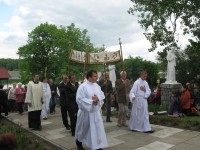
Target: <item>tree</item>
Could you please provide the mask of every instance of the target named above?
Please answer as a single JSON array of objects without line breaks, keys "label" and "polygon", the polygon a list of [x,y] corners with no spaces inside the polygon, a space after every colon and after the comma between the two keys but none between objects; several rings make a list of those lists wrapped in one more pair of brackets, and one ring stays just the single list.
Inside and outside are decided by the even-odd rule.
[{"label": "tree", "polygon": [[[138,57],[134,58],[130,56],[128,59],[125,59],[125,70],[127,73],[128,78],[132,80],[133,81],[137,80],[139,77],[139,73],[143,70],[147,71],[148,75],[148,81],[150,86],[153,87],[157,85],[157,80],[159,79],[158,74],[158,65],[156,63],[149,61],[141,59],[143,58]],[[118,76],[118,78],[121,71],[122,71],[120,62],[119,64],[116,65],[118,72],[117,71]]]},{"label": "tree", "polygon": [[[167,64],[166,57],[167,51],[171,48],[175,48],[177,55],[177,60],[176,71],[177,81],[184,83],[193,79],[194,75],[196,75],[199,70],[199,64],[196,58],[200,57],[199,51],[200,47],[199,41],[200,37],[200,30],[199,26],[200,22],[200,5],[199,1],[193,0],[167,0],[169,1],[163,0],[130,0],[133,2],[133,6],[127,11],[131,14],[138,14],[140,26],[145,30],[145,36],[151,43],[151,48],[149,48],[149,51],[154,51],[159,45],[164,49],[158,53],[158,59],[161,65],[160,69],[165,72]],[[185,51],[180,43],[181,39],[179,36],[190,37],[186,50]]]},{"label": "tree", "polygon": [[5,67],[6,69],[10,71],[17,70],[18,70],[18,68],[19,60],[17,59],[0,59],[0,65],[1,67]]},{"label": "tree", "polygon": [[[183,33],[183,35],[190,34],[199,40],[199,34],[200,30],[199,26],[200,22],[200,5],[199,1],[195,0],[139,0],[130,0],[134,3],[132,8],[130,8],[128,12],[131,14],[139,13],[138,17],[141,19],[137,22],[139,22],[142,28],[144,28],[146,32],[145,35],[147,39],[152,43],[151,47],[148,51],[152,51],[157,48],[158,44],[164,47],[164,50],[168,50],[171,46],[171,44],[175,44],[178,48],[177,42],[178,44],[180,34]],[[179,30],[176,29],[178,28]]]},{"label": "tree", "polygon": [[46,66],[47,68],[47,76],[50,77],[56,78],[60,81],[61,74],[68,74],[69,69],[74,73],[77,73],[83,67],[80,65],[75,65],[72,63],[70,63],[70,68],[68,68],[69,60],[69,54],[71,49],[75,49],[83,51],[87,48],[92,49],[94,44],[90,43],[90,39],[87,35],[87,30],[80,31],[82,30],[75,28],[74,23],[66,27],[62,26],[59,28],[53,24],[44,23],[36,27],[33,31],[28,34],[28,39],[27,44],[23,46],[18,49],[18,53],[21,59],[20,65],[19,65],[21,75],[24,83],[30,80],[33,74],[33,73],[37,72],[43,76]]}]

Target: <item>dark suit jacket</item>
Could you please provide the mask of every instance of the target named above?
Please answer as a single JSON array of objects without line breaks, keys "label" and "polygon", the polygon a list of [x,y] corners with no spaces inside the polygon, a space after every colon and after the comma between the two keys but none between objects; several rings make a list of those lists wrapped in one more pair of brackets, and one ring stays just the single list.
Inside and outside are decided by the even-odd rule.
[{"label": "dark suit jacket", "polygon": [[2,105],[7,103],[7,99],[8,101],[7,97],[6,92],[2,90],[0,90],[0,104],[2,104]]},{"label": "dark suit jacket", "polygon": [[67,99],[69,106],[70,107],[76,110],[78,110],[78,106],[76,102],[76,95],[79,84],[78,86],[78,82],[75,82],[75,88],[69,81],[67,84],[67,94],[66,92]]},{"label": "dark suit jacket", "polygon": [[116,93],[117,91],[118,101],[119,103],[128,104],[129,100],[128,95],[130,91],[131,85],[131,84],[130,80],[126,79],[126,87],[125,85],[121,79],[117,79],[115,83]]},{"label": "dark suit jacket", "polygon": [[61,107],[67,107],[67,84],[64,84],[62,81],[58,86],[58,87],[60,94],[60,103]]},{"label": "dark suit jacket", "polygon": [[113,83],[109,80],[107,80],[107,84],[104,84],[105,80],[103,79],[101,79],[98,83],[101,88],[101,89],[104,93],[105,97],[107,96],[107,100],[106,98],[107,102],[110,102],[110,98],[113,91],[112,84]]}]

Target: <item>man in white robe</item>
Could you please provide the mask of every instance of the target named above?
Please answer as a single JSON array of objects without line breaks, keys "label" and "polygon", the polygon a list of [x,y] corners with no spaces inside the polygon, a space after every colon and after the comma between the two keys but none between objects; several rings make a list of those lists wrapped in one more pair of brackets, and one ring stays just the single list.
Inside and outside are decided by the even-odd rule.
[{"label": "man in white robe", "polygon": [[40,118],[42,106],[43,100],[43,87],[41,82],[39,82],[39,75],[35,73],[33,81],[30,81],[27,86],[27,91],[26,96],[25,103],[28,103],[28,124],[29,128],[31,128],[35,130],[40,130],[41,128],[41,122]]},{"label": "man in white robe", "polygon": [[140,78],[134,82],[133,86],[130,92],[129,96],[132,103],[132,108],[130,120],[130,125],[129,123],[130,130],[135,131],[150,133],[152,133],[151,127],[149,121],[148,106],[147,99],[150,95],[151,91],[147,82],[146,83],[147,73],[146,71],[142,71],[140,74]]},{"label": "man in white robe", "polygon": [[42,83],[43,87],[43,101],[41,115],[42,119],[45,120],[47,119],[48,115],[47,116],[48,113],[50,100],[51,98],[51,90],[49,84],[48,85],[47,80],[48,79],[44,78]]},{"label": "man in white robe", "polygon": [[101,149],[107,147],[107,140],[103,123],[102,117],[100,111],[101,111],[101,107],[103,104],[103,100],[105,97],[103,92],[100,87],[96,82],[98,77],[97,76],[97,72],[93,70],[87,72],[87,81],[80,85],[77,92],[76,99],[79,108],[78,112],[76,128],[75,135],[76,142],[78,150],[83,150],[82,143],[85,144],[93,150],[94,149]]}]

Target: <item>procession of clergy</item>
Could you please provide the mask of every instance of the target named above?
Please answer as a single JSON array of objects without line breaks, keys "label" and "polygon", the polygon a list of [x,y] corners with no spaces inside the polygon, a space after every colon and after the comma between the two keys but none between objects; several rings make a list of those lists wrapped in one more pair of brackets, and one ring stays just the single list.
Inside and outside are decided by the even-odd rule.
[{"label": "procession of clergy", "polygon": [[[55,100],[54,96],[56,92],[60,97],[60,101],[61,111],[63,123],[67,130],[71,130],[72,137],[74,136],[77,147],[78,150],[84,150],[83,144],[89,147],[93,150],[100,150],[108,146],[108,145],[102,118],[101,107],[106,104],[107,113],[106,116],[106,122],[113,122],[110,120],[111,108],[111,96],[113,91],[111,82],[109,79],[107,71],[103,73],[103,77],[97,81],[98,77],[96,70],[91,70],[87,72],[85,81],[79,85],[74,74],[70,74],[69,76],[65,75],[62,76],[62,80],[56,88],[50,84],[47,83],[47,79],[45,77],[42,81],[44,82],[39,82],[39,75],[34,73],[33,81],[28,82],[25,101],[28,105],[28,124],[29,128],[36,130],[41,130],[41,118],[45,120],[48,118],[47,114],[49,107],[50,102],[55,107]],[[139,132],[152,133],[151,127],[149,122],[148,105],[147,99],[150,95],[151,91],[147,82],[146,81],[147,75],[147,71],[142,71],[139,78],[131,86],[131,82],[127,79],[126,80],[127,74],[125,71],[120,71],[120,79],[117,79],[115,83],[115,88],[119,110],[118,115],[118,127],[127,126],[126,121],[128,110],[128,105],[130,101],[132,104],[132,108],[129,126],[130,130]],[[53,113],[55,108],[51,108],[50,113]],[[70,125],[68,122],[67,115],[70,119]]]}]

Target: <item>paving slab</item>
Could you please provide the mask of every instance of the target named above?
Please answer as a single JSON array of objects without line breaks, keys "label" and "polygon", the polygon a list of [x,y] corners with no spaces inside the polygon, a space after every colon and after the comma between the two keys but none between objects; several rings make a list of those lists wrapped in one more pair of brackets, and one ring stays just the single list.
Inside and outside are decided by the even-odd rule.
[{"label": "paving slab", "polygon": [[[108,142],[108,147],[104,150],[189,150],[187,149],[196,150],[200,150],[200,132],[193,131],[163,126],[157,125],[151,125],[155,132],[153,133],[148,133],[134,132],[130,131],[128,127],[117,127],[117,118],[111,118],[113,122],[109,123],[105,122],[105,118],[103,115],[104,125]],[[22,116],[17,113],[10,113],[7,118],[17,124],[40,137],[60,147],[61,150],[76,150],[76,145],[74,139],[71,135],[70,131],[65,129],[63,124],[59,107],[56,107],[56,113],[52,115],[49,114],[47,120],[41,120],[42,127],[42,131],[36,131],[28,129],[28,114],[26,111]],[[84,145],[85,150],[89,150],[89,148]],[[129,122],[127,120],[127,125]]]}]

